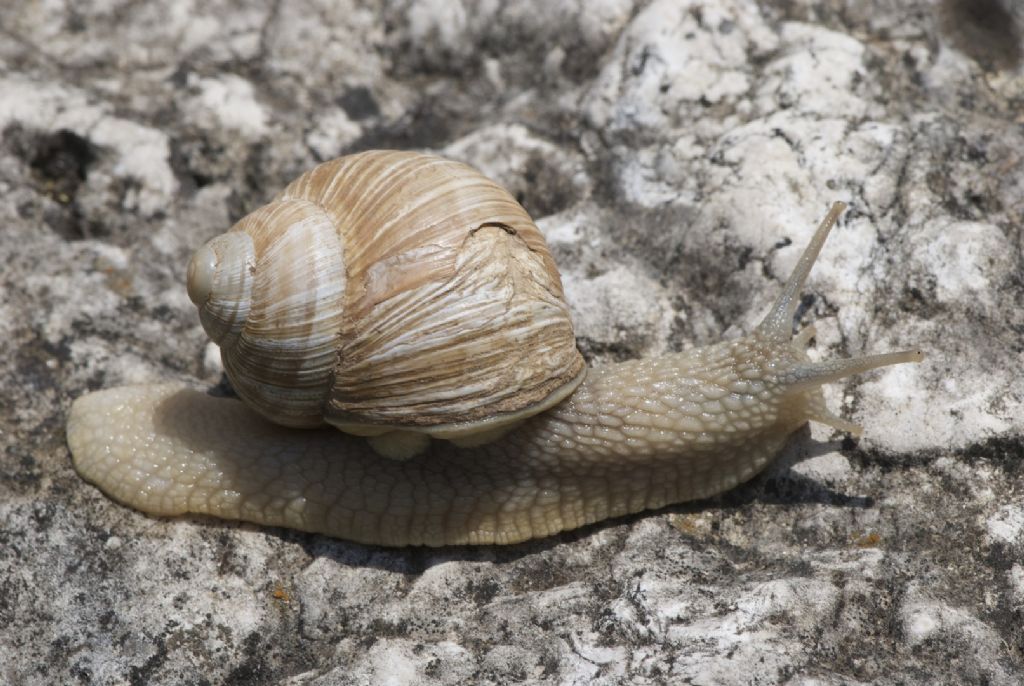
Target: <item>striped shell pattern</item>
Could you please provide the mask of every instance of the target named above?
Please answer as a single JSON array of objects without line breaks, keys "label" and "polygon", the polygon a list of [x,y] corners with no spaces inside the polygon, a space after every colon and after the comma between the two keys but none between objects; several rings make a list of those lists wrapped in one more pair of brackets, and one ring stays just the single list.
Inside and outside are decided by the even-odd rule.
[{"label": "striped shell pattern", "polygon": [[572,392],[585,375],[556,266],[540,231],[511,194],[467,165],[438,157],[411,152],[371,151],[331,160],[300,176],[271,201],[198,250],[189,265],[188,288],[205,330],[220,347],[226,373],[241,399],[272,421],[289,426],[312,427],[326,422],[351,433],[376,436],[396,431],[459,439],[492,432],[553,405]]}]

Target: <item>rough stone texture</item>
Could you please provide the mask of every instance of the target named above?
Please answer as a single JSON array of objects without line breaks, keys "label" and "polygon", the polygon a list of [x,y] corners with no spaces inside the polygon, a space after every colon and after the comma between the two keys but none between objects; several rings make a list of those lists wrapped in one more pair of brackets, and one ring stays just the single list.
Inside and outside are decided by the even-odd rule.
[{"label": "rough stone texture", "polygon": [[[1024,67],[1024,10],[1011,0],[790,0],[336,1],[110,2],[15,2],[0,8],[0,681],[13,684],[227,684],[688,683],[701,684],[1020,683],[1024,676],[1024,278]],[[828,389],[829,402],[867,427],[858,444],[815,426],[799,434],[767,474],[723,497],[509,548],[384,550],[286,531],[205,520],[157,520],[113,504],[72,472],[62,428],[69,401],[90,389],[155,379],[220,378],[180,279],[190,251],[319,160],[372,146],[440,151],[476,165],[508,186],[540,221],[563,268],[583,351],[596,364],[734,336],[757,322],[831,199],[852,203],[813,273],[801,317],[818,322],[820,355],[921,345],[929,360]]]}]

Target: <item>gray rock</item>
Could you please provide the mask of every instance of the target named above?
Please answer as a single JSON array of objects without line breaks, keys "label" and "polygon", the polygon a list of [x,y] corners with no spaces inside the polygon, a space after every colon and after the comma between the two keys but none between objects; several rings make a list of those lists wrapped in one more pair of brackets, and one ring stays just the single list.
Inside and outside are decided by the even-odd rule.
[{"label": "gray rock", "polygon": [[[699,684],[1020,683],[1024,678],[1024,472],[1024,237],[1023,10],[1008,0],[922,2],[630,0],[451,3],[438,0],[164,3],[6,3],[0,13],[0,679],[10,684],[454,684],[458,683]],[[548,234],[563,273],[585,353],[596,364],[704,343],[746,332],[760,319],[830,201],[852,204],[812,273],[801,317],[818,323],[817,356],[921,346],[928,360],[827,388],[828,404],[866,427],[857,443],[815,424],[799,433],[767,473],[725,496],[507,548],[386,550],[288,531],[198,519],[157,520],[116,505],[74,474],[63,438],[70,400],[94,388],[174,378],[220,381],[181,279],[190,251],[320,160],[372,146],[435,150],[473,163],[514,191]]]}]

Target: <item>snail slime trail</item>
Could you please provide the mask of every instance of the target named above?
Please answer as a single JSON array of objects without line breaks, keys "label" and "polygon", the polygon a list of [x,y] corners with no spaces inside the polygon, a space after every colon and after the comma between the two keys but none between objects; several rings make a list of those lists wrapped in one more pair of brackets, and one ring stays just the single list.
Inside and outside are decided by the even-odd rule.
[{"label": "snail slime trail", "polygon": [[876,368],[923,359],[919,350],[813,362],[806,353],[813,326],[791,335],[794,314],[805,279],[844,205],[836,202],[818,229],[770,311],[748,336],[704,347],[586,370],[577,350],[555,263],[533,221],[508,193],[466,165],[419,153],[374,151],[328,161],[298,178],[277,197],[198,250],[189,267],[188,289],[206,332],[220,344],[226,371],[242,401],[212,397],[184,383],[122,387],[91,393],[73,402],[68,423],[68,442],[77,472],[115,500],[155,516],[195,513],[303,530],[365,543],[391,546],[514,543],[620,515],[714,495],[752,478],[775,458],[788,436],[810,419],[856,435],[862,429],[826,409],[821,385]]}]

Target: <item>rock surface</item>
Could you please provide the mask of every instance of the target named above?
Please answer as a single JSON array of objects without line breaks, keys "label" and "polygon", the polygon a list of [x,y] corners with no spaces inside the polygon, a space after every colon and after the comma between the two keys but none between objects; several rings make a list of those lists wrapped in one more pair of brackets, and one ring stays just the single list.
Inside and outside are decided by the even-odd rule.
[{"label": "rock surface", "polygon": [[[15,684],[458,684],[462,683],[695,684],[1020,683],[1024,678],[1024,263],[1024,39],[1024,9],[1008,0],[862,1],[572,0],[510,3],[425,0],[145,3],[116,0],[103,3],[6,3],[0,10],[0,622],[0,682]],[[768,473],[722,497],[507,548],[387,550],[292,532],[208,520],[148,518],[108,500],[74,474],[63,438],[70,400],[94,388],[165,379],[220,379],[181,279],[189,253],[319,160],[371,147],[430,149],[472,163],[510,188],[545,229],[560,263],[584,352],[596,364],[704,343],[748,331],[763,313],[832,199],[852,204],[812,274],[801,317],[818,323],[817,356],[921,346],[929,359],[827,389],[829,404],[867,428],[857,443],[815,425],[797,435]]]}]

